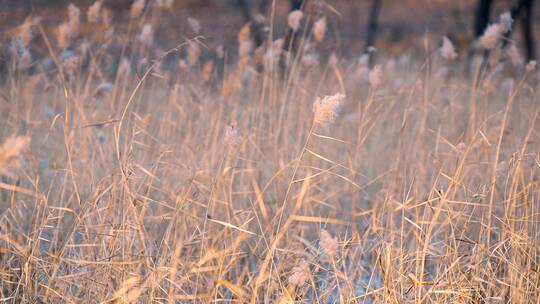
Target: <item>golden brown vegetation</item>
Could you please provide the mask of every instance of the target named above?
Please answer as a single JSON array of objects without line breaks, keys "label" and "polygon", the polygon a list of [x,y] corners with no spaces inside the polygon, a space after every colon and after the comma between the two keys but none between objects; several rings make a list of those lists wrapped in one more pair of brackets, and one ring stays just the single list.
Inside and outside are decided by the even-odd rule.
[{"label": "golden brown vegetation", "polygon": [[[500,38],[491,28],[482,41],[491,53],[469,65],[447,37],[439,52],[438,43],[426,41],[424,55],[389,57],[370,70],[366,55],[355,61],[317,51],[324,40],[328,19],[321,12],[295,13],[288,21],[298,39],[285,41],[278,35],[260,47],[254,45],[248,25],[238,32],[238,53],[207,49],[202,38],[192,39],[167,52],[158,50],[152,25],[163,7],[151,8],[139,0],[132,5],[130,25],[126,32],[111,33],[110,17],[105,17],[100,3],[85,14],[72,5],[55,38],[47,34],[37,21],[27,20],[19,37],[13,37],[9,76],[1,88],[0,137],[5,139],[0,155],[0,301],[16,303],[183,303],[187,302],[294,303],[538,303],[540,298],[539,207],[540,147],[538,76],[533,61],[527,65],[500,52]],[[42,40],[48,51],[40,61],[29,56],[33,38]],[[81,16],[87,16],[97,30],[90,36],[81,37],[79,27],[86,23]],[[195,19],[189,21],[196,33],[205,31]],[[166,7],[169,1],[156,1]]]}]

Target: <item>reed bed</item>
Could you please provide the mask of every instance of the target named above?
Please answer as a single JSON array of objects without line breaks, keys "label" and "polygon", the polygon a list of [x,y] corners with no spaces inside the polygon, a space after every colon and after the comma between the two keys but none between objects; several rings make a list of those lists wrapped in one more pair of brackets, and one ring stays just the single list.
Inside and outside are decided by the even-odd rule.
[{"label": "reed bed", "polygon": [[64,22],[52,30],[31,17],[17,30],[9,44],[9,61],[0,91],[0,263],[0,301],[11,303],[532,303],[540,303],[539,209],[540,141],[538,78],[535,62],[524,63],[515,44],[506,52],[500,40],[508,19],[491,26],[479,42],[481,55],[470,59],[447,38],[425,42],[423,54],[389,55],[377,50],[349,59],[324,48],[331,20],[321,7],[289,14],[287,35],[270,32],[262,46],[254,44],[254,24],[240,28],[236,45],[209,48],[199,21],[191,19],[189,37],[167,50],[156,41],[156,23],[169,1],[156,1],[151,4],[138,0],[131,7],[128,26],[114,28],[114,19],[98,1],[86,11],[70,4]]}]

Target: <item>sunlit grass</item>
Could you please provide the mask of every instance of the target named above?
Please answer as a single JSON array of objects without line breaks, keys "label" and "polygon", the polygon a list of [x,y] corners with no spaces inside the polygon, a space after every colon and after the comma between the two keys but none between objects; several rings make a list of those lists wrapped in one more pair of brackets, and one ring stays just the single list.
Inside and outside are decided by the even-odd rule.
[{"label": "sunlit grass", "polygon": [[[205,45],[204,30],[195,18],[189,22],[198,36],[175,43],[179,46],[166,51],[157,44],[153,24],[169,1],[157,1],[158,7],[145,6],[145,1],[135,1],[127,29],[111,33],[111,21],[96,4],[88,15],[71,6],[56,36],[29,18],[13,40],[8,75],[0,90],[0,274],[0,301],[18,303],[152,302],[359,303],[537,303],[539,298],[538,247],[540,155],[536,63],[525,63],[500,50],[500,37],[496,37],[490,52],[469,62],[464,50],[456,50],[448,37],[432,43],[423,56],[380,54],[373,69],[368,64],[370,53],[350,59],[321,51],[328,21],[323,11],[294,12],[289,39],[275,33],[261,47],[254,44],[250,25],[239,30],[237,47],[210,49]],[[88,26],[86,15],[97,30],[91,35],[72,28]],[[38,59],[30,51],[39,41],[46,49]]]}]

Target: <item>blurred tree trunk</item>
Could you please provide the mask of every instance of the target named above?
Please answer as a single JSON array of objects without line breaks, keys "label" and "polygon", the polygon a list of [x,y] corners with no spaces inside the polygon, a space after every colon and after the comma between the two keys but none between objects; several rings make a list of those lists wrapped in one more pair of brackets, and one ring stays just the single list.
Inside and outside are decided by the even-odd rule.
[{"label": "blurred tree trunk", "polygon": [[290,3],[291,11],[298,10],[302,8],[303,0],[290,0]]},{"label": "blurred tree trunk", "polygon": [[489,18],[492,5],[493,1],[491,0],[479,0],[478,3],[475,13],[474,32],[475,38],[480,37],[483,33],[489,22]]},{"label": "blurred tree trunk", "polygon": [[[526,56],[529,61],[535,58],[535,45],[533,33],[532,28],[532,21],[533,8],[534,0],[520,0],[511,10],[511,16],[514,21],[517,21],[521,17],[521,23],[523,38],[525,44]],[[507,46],[510,40],[510,38],[514,30],[516,22],[514,22],[514,26],[508,32],[504,34],[503,47]]]},{"label": "blurred tree trunk", "polygon": [[106,7],[115,11],[122,11],[129,10],[131,5],[133,1],[127,0],[117,0],[113,1],[106,1]]},{"label": "blurred tree trunk", "polygon": [[[534,0],[519,0],[517,4],[512,7],[510,11],[513,20],[516,21],[522,16],[521,23],[524,43],[525,43],[526,56],[529,61],[536,57],[534,37],[532,28]],[[475,14],[475,22],[474,33],[476,38],[480,37],[484,32],[489,22],[489,17],[493,1],[491,0],[479,0],[478,3]],[[510,31],[504,34],[503,47],[507,46],[514,27]]]},{"label": "blurred tree trunk", "polygon": [[533,8],[534,0],[525,0],[524,9],[525,9],[524,14],[522,21],[523,38],[526,44],[526,52],[528,60],[532,60],[536,59],[535,44],[532,28],[533,14]]},{"label": "blurred tree trunk", "polygon": [[260,3],[260,10],[263,14],[264,15],[265,15],[268,8],[269,3],[273,0],[261,0]]},{"label": "blurred tree trunk", "polygon": [[[374,47],[376,40],[378,28],[378,18],[381,8],[382,4],[382,0],[372,0],[367,27],[365,46],[365,52],[368,53],[370,47]],[[373,54],[369,54],[369,67],[373,66],[373,60],[374,62]]]},{"label": "blurred tree trunk", "polygon": [[250,7],[248,3],[248,0],[237,0],[237,4],[241,9],[245,19],[249,22],[251,19],[251,12]]},{"label": "blurred tree trunk", "polygon": [[378,29],[378,18],[382,4],[382,0],[372,0],[369,15],[369,20],[368,20],[366,37],[365,46],[365,50],[367,51],[369,47],[374,46]]}]

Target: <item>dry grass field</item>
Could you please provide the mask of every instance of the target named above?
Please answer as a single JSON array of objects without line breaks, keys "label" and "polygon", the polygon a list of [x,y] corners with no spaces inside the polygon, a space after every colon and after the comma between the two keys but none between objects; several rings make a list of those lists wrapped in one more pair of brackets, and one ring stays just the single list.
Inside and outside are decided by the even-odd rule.
[{"label": "dry grass field", "polygon": [[[59,24],[42,24],[35,14],[12,29],[3,51],[0,93],[0,302],[23,303],[540,303],[540,127],[539,74],[535,63],[522,60],[518,43],[503,49],[501,36],[509,24],[503,16],[479,41],[480,55],[472,56],[443,37],[423,37],[418,51],[387,55],[376,50],[355,56],[341,56],[329,45],[338,29],[329,29],[333,12],[329,6],[310,6],[285,18],[290,40],[268,19],[268,38],[261,47],[254,44],[252,26],[236,28],[234,45],[209,46],[197,19],[189,19],[184,37],[166,48],[159,44],[157,25],[169,1],[152,1],[143,10],[137,0],[128,10],[125,24],[117,28],[103,7],[61,7]],[[374,67],[367,63],[377,53]]]}]

